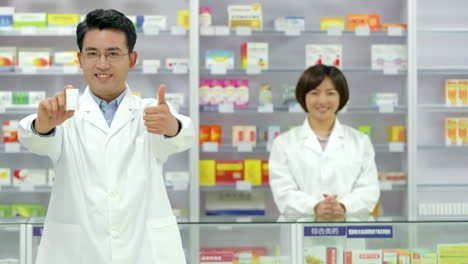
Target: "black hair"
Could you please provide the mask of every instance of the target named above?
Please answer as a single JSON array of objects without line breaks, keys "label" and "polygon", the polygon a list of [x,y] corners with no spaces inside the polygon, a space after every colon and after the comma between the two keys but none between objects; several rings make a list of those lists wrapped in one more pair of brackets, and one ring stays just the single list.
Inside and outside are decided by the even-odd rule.
[{"label": "black hair", "polygon": [[77,42],[80,52],[82,51],[82,47],[84,38],[86,33],[91,30],[96,29],[102,30],[105,29],[112,29],[119,30],[125,33],[129,52],[132,52],[135,45],[137,36],[136,34],[135,27],[129,18],[128,18],[122,13],[113,9],[95,9],[87,14],[85,20],[78,24],[76,31]]},{"label": "black hair", "polygon": [[296,99],[303,108],[305,112],[308,112],[306,104],[306,94],[310,91],[317,88],[322,82],[326,77],[329,77],[338,93],[340,98],[339,106],[337,112],[343,108],[346,104],[349,98],[349,90],[347,82],[345,77],[343,73],[337,68],[333,66],[328,66],[319,64],[311,67],[304,71],[299,80],[296,86]]}]

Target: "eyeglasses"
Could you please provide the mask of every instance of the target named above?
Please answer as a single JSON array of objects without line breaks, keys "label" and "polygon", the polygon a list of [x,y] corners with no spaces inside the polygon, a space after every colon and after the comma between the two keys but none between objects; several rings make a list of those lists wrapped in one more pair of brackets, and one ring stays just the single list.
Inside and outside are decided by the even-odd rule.
[{"label": "eyeglasses", "polygon": [[87,51],[82,54],[84,59],[86,63],[93,63],[99,60],[102,54],[106,58],[107,61],[112,62],[117,62],[121,60],[122,60],[123,56],[129,55],[132,52],[127,53],[123,53],[120,51],[110,51],[106,52],[103,54],[100,53],[96,51]]}]

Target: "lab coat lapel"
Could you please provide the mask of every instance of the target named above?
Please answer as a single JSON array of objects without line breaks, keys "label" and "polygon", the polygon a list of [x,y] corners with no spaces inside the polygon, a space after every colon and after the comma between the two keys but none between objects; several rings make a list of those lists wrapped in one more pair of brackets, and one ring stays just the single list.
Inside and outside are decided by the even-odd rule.
[{"label": "lab coat lapel", "polygon": [[314,151],[314,152],[321,153],[323,152],[319,142],[315,134],[310,126],[308,121],[306,117],[304,122],[299,131],[299,135],[305,147]]},{"label": "lab coat lapel", "polygon": [[137,110],[137,104],[134,97],[133,98],[131,90],[127,88],[127,90],[118,108],[111,125],[110,130],[110,137],[114,134],[127,123],[132,120],[135,116],[134,111]]},{"label": "lab coat lapel", "polygon": [[327,154],[336,152],[339,149],[343,147],[343,136],[344,134],[343,127],[340,122],[336,119],[335,118],[335,123],[331,134],[326,147],[325,149],[325,153]]},{"label": "lab coat lapel", "polygon": [[84,112],[82,113],[86,115],[85,119],[108,135],[109,129],[108,125],[103,115],[98,106],[92,97],[88,88],[87,87],[81,99],[79,110],[79,111]]}]

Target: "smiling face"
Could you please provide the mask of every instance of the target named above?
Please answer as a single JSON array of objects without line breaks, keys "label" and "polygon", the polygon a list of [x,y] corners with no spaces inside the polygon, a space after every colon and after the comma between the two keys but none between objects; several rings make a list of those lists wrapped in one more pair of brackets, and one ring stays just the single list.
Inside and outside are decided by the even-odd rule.
[{"label": "smiling face", "polygon": [[305,101],[308,112],[308,117],[309,121],[321,122],[328,121],[335,121],[336,113],[339,107],[340,101],[340,96],[334,85],[332,81],[329,77],[326,77],[316,88],[309,91],[306,95]]},{"label": "smiling face", "polygon": [[[77,53],[83,73],[91,91],[97,96],[109,102],[119,96],[125,89],[125,83],[129,70],[135,65],[138,54],[134,51],[129,54],[126,37],[125,33],[121,31],[112,29],[94,29],[87,32],[83,40],[82,52]],[[104,54],[118,54],[123,56],[118,56],[110,61]],[[95,55],[98,54],[103,54],[94,60],[87,55]]]}]

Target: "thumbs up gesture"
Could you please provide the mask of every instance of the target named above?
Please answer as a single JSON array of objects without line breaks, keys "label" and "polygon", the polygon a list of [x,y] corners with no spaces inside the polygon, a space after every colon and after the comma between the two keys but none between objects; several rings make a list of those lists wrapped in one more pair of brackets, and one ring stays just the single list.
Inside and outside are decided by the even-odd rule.
[{"label": "thumbs up gesture", "polygon": [[156,106],[152,106],[148,107],[144,110],[144,117],[145,125],[149,133],[168,136],[175,136],[179,129],[179,124],[177,120],[170,111],[165,99],[165,95],[166,85],[160,85],[158,92],[158,101]]}]

